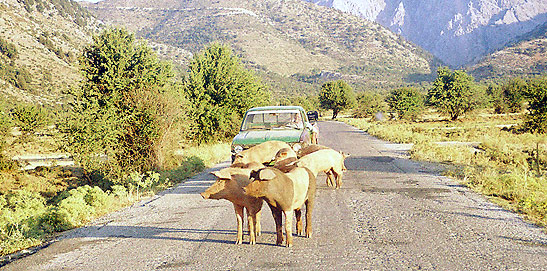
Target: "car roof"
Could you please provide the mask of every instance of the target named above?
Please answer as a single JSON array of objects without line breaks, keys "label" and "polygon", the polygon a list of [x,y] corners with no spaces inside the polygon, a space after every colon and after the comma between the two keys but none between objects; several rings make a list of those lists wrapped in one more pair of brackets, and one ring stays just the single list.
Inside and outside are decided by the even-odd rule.
[{"label": "car roof", "polygon": [[266,106],[262,107],[257,107],[249,109],[248,112],[258,111],[275,110],[300,110],[304,111],[303,107],[299,106]]}]

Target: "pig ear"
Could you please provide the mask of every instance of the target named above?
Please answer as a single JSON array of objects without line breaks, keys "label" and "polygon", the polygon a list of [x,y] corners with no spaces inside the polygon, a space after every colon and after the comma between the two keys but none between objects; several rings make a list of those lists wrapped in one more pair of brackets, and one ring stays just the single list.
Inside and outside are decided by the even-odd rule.
[{"label": "pig ear", "polygon": [[231,177],[230,173],[227,171],[215,171],[210,173],[212,174],[218,178],[221,179],[230,179]]},{"label": "pig ear", "polygon": [[274,171],[270,169],[264,169],[266,170],[261,170],[259,174],[259,179],[264,180],[271,180],[275,178],[276,176]]}]

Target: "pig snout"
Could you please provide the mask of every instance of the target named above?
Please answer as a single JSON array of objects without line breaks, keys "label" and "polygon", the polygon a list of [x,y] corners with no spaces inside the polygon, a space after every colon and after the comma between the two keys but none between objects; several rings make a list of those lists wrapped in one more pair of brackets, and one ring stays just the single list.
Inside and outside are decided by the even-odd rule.
[{"label": "pig snout", "polygon": [[199,194],[201,195],[203,199],[209,199],[210,198],[210,194],[205,192],[203,192]]}]

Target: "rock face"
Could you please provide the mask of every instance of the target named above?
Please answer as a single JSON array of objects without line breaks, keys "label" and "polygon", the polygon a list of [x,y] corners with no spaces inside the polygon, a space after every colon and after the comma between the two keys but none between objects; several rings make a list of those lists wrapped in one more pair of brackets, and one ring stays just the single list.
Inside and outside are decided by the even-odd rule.
[{"label": "rock face", "polygon": [[547,1],[543,0],[327,0],[306,0],[321,5],[331,7],[355,14],[379,23],[429,51],[449,65],[456,67],[471,63],[481,57],[501,48],[506,44],[516,41],[518,37],[529,32],[547,21]]}]

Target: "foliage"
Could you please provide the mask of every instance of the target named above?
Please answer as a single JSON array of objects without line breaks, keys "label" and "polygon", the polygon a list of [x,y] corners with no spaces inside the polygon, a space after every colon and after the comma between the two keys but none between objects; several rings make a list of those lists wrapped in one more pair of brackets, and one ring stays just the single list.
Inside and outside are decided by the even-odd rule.
[{"label": "foliage", "polygon": [[307,111],[311,111],[320,109],[319,108],[319,104],[318,97],[315,95],[308,95],[304,96],[295,96],[279,100],[278,103],[280,105],[290,105],[301,106]]},{"label": "foliage", "polygon": [[352,88],[343,80],[338,80],[336,81],[330,81],[323,84],[319,96],[319,101],[321,107],[328,110],[333,109],[333,119],[335,119],[340,111],[344,109],[348,109],[355,105],[355,95]]},{"label": "foliage", "polygon": [[487,92],[491,96],[494,109],[495,113],[518,113],[522,111],[524,107],[524,95],[526,91],[527,86],[527,82],[520,78],[513,78],[500,85],[490,85]]},{"label": "foliage", "polygon": [[48,123],[49,118],[48,113],[44,108],[35,105],[29,104],[19,104],[13,108],[10,112],[10,114],[14,122],[20,129],[23,134],[27,136],[34,134],[38,129],[45,127]]},{"label": "foliage", "polygon": [[269,103],[269,95],[266,91],[266,87],[262,85],[254,74],[244,68],[239,59],[232,52],[231,48],[217,43],[212,43],[202,51],[195,55],[189,66],[188,76],[184,80],[183,91],[187,98],[191,107],[189,111],[192,122],[191,131],[189,135],[190,139],[196,143],[201,143],[221,141],[234,136],[237,132],[244,113],[249,108]]},{"label": "foliage", "polygon": [[449,116],[451,120],[456,120],[456,119],[474,108],[473,102],[473,95],[472,86],[473,78],[460,69],[453,72],[447,67],[438,68],[437,75],[437,79],[434,81],[433,86],[428,92],[427,97],[427,102],[436,108],[441,112]]},{"label": "foliage", "polygon": [[415,120],[424,109],[424,97],[420,92],[413,88],[400,88],[391,91],[389,95],[386,97],[386,101],[391,109],[396,112],[401,119],[410,119]]},{"label": "foliage", "polygon": [[386,112],[388,110],[388,106],[385,100],[385,97],[380,94],[371,92],[370,91],[366,91],[358,94],[356,100],[357,105],[353,113],[353,117],[358,118],[365,118],[374,117],[378,113]]},{"label": "foliage", "polygon": [[539,77],[530,81],[528,88],[525,93],[527,99],[529,104],[528,108],[528,112],[525,124],[526,128],[533,132],[543,133],[547,133],[547,76],[542,76],[544,77]]},{"label": "foliage", "polygon": [[85,78],[81,88],[73,89],[71,93],[74,98],[72,112],[67,121],[58,124],[64,135],[66,146],[87,172],[96,172],[118,184],[131,172],[144,172],[161,168],[169,154],[177,144],[178,139],[182,136],[184,123],[182,108],[184,101],[173,88],[171,65],[160,61],[146,44],[135,41],[134,36],[123,29],[111,28],[94,37],[94,43],[85,48],[81,61],[83,74]]}]

